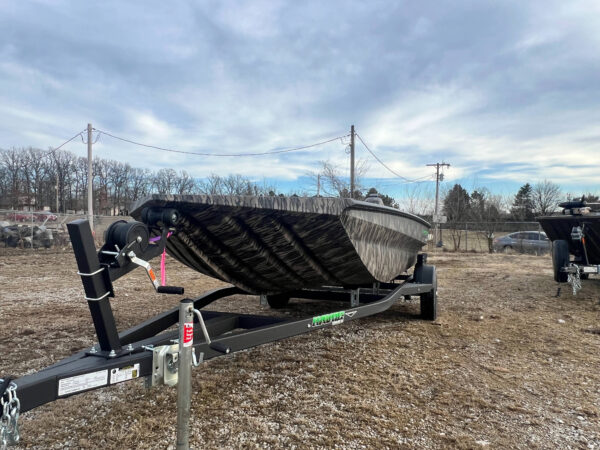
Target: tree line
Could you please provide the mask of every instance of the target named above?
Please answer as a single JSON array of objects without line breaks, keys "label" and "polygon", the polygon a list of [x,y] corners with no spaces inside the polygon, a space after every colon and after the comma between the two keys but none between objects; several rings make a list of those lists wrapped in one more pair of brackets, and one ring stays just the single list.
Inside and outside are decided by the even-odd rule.
[{"label": "tree line", "polygon": [[[533,185],[527,183],[520,187],[516,195],[506,198],[499,195],[493,195],[487,189],[474,190],[471,194],[459,184],[455,184],[446,194],[443,199],[443,212],[448,220],[446,226],[452,237],[455,250],[459,248],[465,227],[467,222],[477,222],[477,232],[487,239],[489,249],[491,253],[494,233],[502,223],[510,221],[521,222],[531,222],[538,216],[550,215],[559,209],[557,204],[564,198],[560,186],[548,180],[544,180]],[[591,193],[584,196],[588,202],[597,202],[599,198]]]},{"label": "tree line", "polygon": [[[42,150],[30,147],[24,148],[0,149],[0,209],[19,209],[40,210],[47,206],[56,213],[87,210],[88,159],[67,151],[59,150]],[[260,183],[238,174],[224,176],[212,174],[203,179],[195,178],[186,171],[166,168],[158,170],[152,170],[133,167],[127,163],[95,157],[92,162],[94,210],[97,214],[108,215],[125,214],[133,202],[151,193],[166,194],[187,194],[283,196],[275,187],[264,182]],[[344,177],[330,163],[322,162],[320,195],[350,197],[349,186]],[[354,198],[364,199],[368,193],[377,192],[372,187],[369,191],[361,186],[354,192]],[[385,205],[399,207],[392,197],[382,194],[381,197]],[[315,193],[299,192],[287,195],[309,196]],[[364,171],[361,165],[358,172],[359,177]]]},{"label": "tree line", "polygon": [[[31,148],[0,149],[0,207],[7,209],[40,209],[48,207],[56,212],[87,210],[88,161],[86,157],[79,157],[68,151],[45,151]],[[202,180],[196,179],[184,170],[177,171],[167,168],[154,171],[147,169],[133,167],[127,163],[95,157],[92,161],[94,208],[99,214],[117,214],[127,208],[131,203],[151,193],[190,194],[200,193],[212,194],[262,195],[271,193],[275,195],[273,187],[258,184],[240,175],[232,175],[225,177],[212,175]]]}]

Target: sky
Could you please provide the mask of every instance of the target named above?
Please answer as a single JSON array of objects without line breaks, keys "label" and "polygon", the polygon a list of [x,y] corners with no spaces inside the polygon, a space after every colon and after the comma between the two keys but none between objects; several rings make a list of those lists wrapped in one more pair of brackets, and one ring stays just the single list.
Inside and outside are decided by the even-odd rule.
[{"label": "sky", "polygon": [[[514,194],[520,185],[548,179],[562,186],[564,192],[600,192],[600,1],[576,1],[328,1],[265,1],[140,2],[2,1],[0,9],[0,148],[33,146],[44,149],[60,145],[91,123],[96,129],[145,144],[191,152],[212,153],[255,153],[304,146],[342,136],[328,144],[299,151],[257,157],[221,157],[178,154],[133,145],[102,134],[94,146],[94,154],[140,167],[184,169],[195,177],[238,173],[285,190],[314,189],[306,174],[319,171],[319,161],[326,161],[349,173],[348,136],[352,123],[365,143],[394,173],[385,168],[358,142],[356,159],[367,160],[366,183],[398,197],[416,186],[395,175],[421,182],[418,189],[435,190],[432,163],[447,161],[444,185],[460,183],[469,190],[484,188],[499,194]],[[78,138],[62,148],[85,157],[86,146]]]}]

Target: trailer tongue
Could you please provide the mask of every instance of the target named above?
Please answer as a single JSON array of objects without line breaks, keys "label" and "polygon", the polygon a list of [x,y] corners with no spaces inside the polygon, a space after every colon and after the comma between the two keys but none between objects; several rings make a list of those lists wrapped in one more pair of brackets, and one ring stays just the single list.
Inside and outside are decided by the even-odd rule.
[{"label": "trailer tongue", "polygon": [[[174,286],[160,286],[148,261],[162,253],[165,247],[168,233],[176,230],[180,216],[176,209],[162,209],[155,212],[152,223],[118,221],[106,231],[104,246],[96,252],[88,220],[78,220],[67,224],[81,279],[99,344],[75,354],[40,371],[14,380],[7,377],[0,379],[0,404],[3,410],[0,425],[0,442],[3,446],[15,444],[19,441],[18,422],[19,414],[53,401],[91,390],[142,377],[146,379],[147,386],[164,385],[178,385],[178,437],[185,441],[187,421],[189,415],[190,369],[205,360],[308,332],[354,320],[384,311],[402,297],[420,296],[421,318],[435,320],[437,312],[437,284],[435,268],[426,264],[426,254],[419,255],[412,275],[401,275],[389,283],[375,283],[346,286],[327,286],[285,292],[286,299],[297,298],[348,302],[346,307],[312,317],[291,320],[278,317],[208,311],[202,309],[220,298],[249,293],[238,287],[230,286],[207,292],[198,297],[182,299],[178,308],[168,310],[125,331],[118,332],[109,299],[115,295],[113,282],[137,267],[144,268],[156,292],[183,296],[184,288]],[[276,295],[260,295],[261,304],[279,305]],[[169,331],[177,323],[180,329]],[[153,240],[149,236],[161,236]]]}]

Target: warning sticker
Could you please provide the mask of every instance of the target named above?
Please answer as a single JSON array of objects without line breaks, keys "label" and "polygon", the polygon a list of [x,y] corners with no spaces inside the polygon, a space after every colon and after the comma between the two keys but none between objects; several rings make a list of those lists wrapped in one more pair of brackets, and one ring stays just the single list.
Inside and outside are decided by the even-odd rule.
[{"label": "warning sticker", "polygon": [[120,368],[115,368],[110,370],[110,384],[113,384],[133,379],[139,377],[140,368],[140,364],[138,363],[131,366]]},{"label": "warning sticker", "polygon": [[108,370],[101,370],[103,371],[92,372],[92,373],[61,379],[58,382],[58,396],[63,396],[97,387],[103,386],[108,384]]},{"label": "warning sticker", "polygon": [[183,346],[186,347],[192,346],[193,342],[193,322],[186,322],[185,324],[184,322],[183,337]]}]

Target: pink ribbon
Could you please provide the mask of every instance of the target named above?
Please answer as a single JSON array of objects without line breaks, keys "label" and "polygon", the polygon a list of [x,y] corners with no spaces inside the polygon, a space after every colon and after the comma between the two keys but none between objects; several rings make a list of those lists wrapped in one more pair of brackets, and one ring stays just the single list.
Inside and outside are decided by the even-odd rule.
[{"label": "pink ribbon", "polygon": [[[161,285],[164,286],[166,285],[166,246],[162,253],[160,266],[161,272]],[[156,242],[160,240],[162,238],[159,236],[155,236],[157,237],[150,238],[149,241],[152,242]],[[172,232],[167,233],[167,238],[171,236]]]}]

